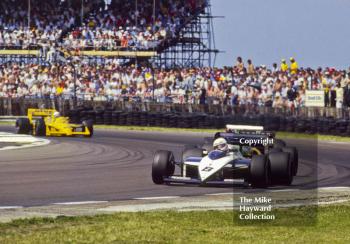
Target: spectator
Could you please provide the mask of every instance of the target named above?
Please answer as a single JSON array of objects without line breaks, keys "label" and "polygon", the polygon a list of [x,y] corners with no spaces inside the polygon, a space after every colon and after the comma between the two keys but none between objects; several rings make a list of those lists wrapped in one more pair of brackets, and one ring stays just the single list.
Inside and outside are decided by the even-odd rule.
[{"label": "spectator", "polygon": [[343,84],[345,85],[344,90],[344,104],[346,107],[350,107],[350,83],[349,81],[350,73],[349,71],[347,78],[347,82]]},{"label": "spectator", "polygon": [[297,63],[293,57],[291,57],[290,60],[291,64],[290,69],[291,74],[297,74],[299,67],[298,63]]},{"label": "spectator", "polygon": [[278,67],[277,63],[273,63],[273,64],[272,68],[273,66],[272,71],[274,73],[278,72]]},{"label": "spectator", "polygon": [[335,91],[336,91],[336,107],[337,109],[341,109],[343,108],[344,94],[344,90],[338,82],[337,87]]},{"label": "spectator", "polygon": [[285,59],[282,59],[281,64],[280,70],[283,72],[287,72],[289,69],[289,68],[288,64],[287,64]]},{"label": "spectator", "polygon": [[282,108],[284,104],[283,105],[283,101],[280,93],[278,91],[275,95],[275,98],[273,102],[272,107],[277,108]]},{"label": "spectator", "polygon": [[202,105],[206,104],[206,91],[203,87],[201,90],[201,94],[199,100],[201,101],[199,103]]},{"label": "spectator", "polygon": [[239,73],[243,72],[244,68],[244,64],[242,58],[240,57],[238,57],[236,61],[235,67],[236,67],[238,73]]},{"label": "spectator", "polygon": [[255,73],[255,69],[254,65],[253,65],[251,60],[249,58],[247,61],[248,64],[247,69],[247,74],[250,75],[254,75]]},{"label": "spectator", "polygon": [[292,83],[288,83],[287,97],[288,99],[288,107],[292,109],[293,110],[296,106],[297,108],[296,103],[297,93],[296,91],[291,84]]}]

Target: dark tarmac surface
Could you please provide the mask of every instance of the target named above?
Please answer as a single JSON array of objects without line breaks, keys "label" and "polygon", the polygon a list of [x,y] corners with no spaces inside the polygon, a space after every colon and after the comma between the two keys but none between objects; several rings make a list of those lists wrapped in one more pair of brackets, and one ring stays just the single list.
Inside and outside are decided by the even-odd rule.
[{"label": "dark tarmac surface", "polygon": [[[161,149],[172,150],[178,160],[185,144],[200,144],[208,134],[190,133],[125,132],[127,131],[97,130],[93,138],[50,138],[51,144],[42,147],[5,151],[0,151],[0,206],[38,206],[66,202],[91,201],[111,201],[147,197],[170,196],[194,196],[212,193],[230,192],[243,189],[240,187],[217,188],[211,187],[154,185],[151,178],[151,168],[154,151]],[[350,186],[350,144],[321,142],[317,143],[316,137],[315,140],[287,140],[288,145],[299,148],[300,168],[291,188],[303,189],[308,188]],[[0,130],[10,132],[14,129],[7,126],[1,126]],[[285,189],[285,187],[276,187],[272,189]]]}]

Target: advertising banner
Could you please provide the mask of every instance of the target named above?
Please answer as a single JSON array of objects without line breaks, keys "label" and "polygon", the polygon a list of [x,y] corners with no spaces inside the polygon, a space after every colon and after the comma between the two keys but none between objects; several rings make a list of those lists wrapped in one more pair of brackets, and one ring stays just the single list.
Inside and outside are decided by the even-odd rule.
[{"label": "advertising banner", "polygon": [[305,103],[306,107],[324,107],[325,105],[325,95],[324,91],[321,91],[307,90],[305,96],[306,94],[306,98]]}]

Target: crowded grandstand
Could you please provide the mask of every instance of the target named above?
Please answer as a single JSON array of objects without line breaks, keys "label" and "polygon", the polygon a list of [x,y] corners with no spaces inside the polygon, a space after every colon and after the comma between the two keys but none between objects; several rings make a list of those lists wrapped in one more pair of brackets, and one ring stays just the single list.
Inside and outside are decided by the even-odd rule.
[{"label": "crowded grandstand", "polygon": [[0,53],[14,53],[26,50],[37,51],[41,61],[31,62],[21,58],[14,60],[3,59],[0,65],[0,96],[11,98],[54,98],[58,97],[68,99],[75,97],[82,100],[117,101],[135,101],[183,104],[212,104],[256,106],[282,108],[299,108],[305,106],[305,91],[310,90],[325,91],[325,107],[341,108],[350,106],[350,70],[338,70],[334,68],[321,68],[315,69],[299,67],[295,59],[282,60],[280,65],[276,63],[269,67],[262,65],[254,65],[253,60],[244,60],[240,57],[229,67],[154,67],[147,62],[130,62],[126,64],[121,62],[121,57],[104,58],[102,62],[87,62],[83,60],[71,62],[70,56],[78,56],[85,51],[103,51],[102,55],[118,55],[107,51],[126,50],[146,51],[148,50],[161,51],[167,41],[175,39],[181,28],[191,19],[202,13],[208,4],[207,0],[195,1],[174,0],[154,1],[139,0],[133,1],[112,0],[108,1],[98,0],[85,1],[53,0],[45,1],[3,0],[0,4]]},{"label": "crowded grandstand", "polygon": [[322,90],[326,93],[325,106],[341,108],[350,105],[350,70],[338,70],[331,68],[321,69],[299,68],[295,71],[290,69],[284,70],[285,62],[284,60],[279,68],[276,63],[270,69],[263,65],[255,67],[249,59],[250,64],[244,65],[242,61],[238,61],[233,67],[215,68],[206,67],[200,68],[165,69],[151,69],[146,67],[130,66],[121,66],[113,62],[106,64],[96,65],[82,64],[76,77],[75,68],[70,65],[51,64],[46,66],[31,64],[21,64],[9,63],[0,66],[0,96],[5,97],[27,97],[44,98],[63,97],[68,99],[73,97],[75,86],[77,98],[87,100],[100,99],[108,101],[128,100],[145,101],[170,102],[174,103],[244,105],[251,105],[273,107],[305,107],[305,90]]},{"label": "crowded grandstand", "polygon": [[108,1],[98,0],[88,1],[52,0],[44,1],[32,0],[28,1],[18,0],[5,0],[0,2],[0,47],[14,49],[32,49],[44,46],[65,47],[70,49],[87,50],[113,50],[132,47],[139,49],[148,49],[156,47],[169,36],[174,35],[188,18],[203,10],[207,3],[203,0],[196,0],[187,1],[173,0],[157,1],[157,9],[152,1],[138,0],[136,4],[132,1],[112,0]]}]

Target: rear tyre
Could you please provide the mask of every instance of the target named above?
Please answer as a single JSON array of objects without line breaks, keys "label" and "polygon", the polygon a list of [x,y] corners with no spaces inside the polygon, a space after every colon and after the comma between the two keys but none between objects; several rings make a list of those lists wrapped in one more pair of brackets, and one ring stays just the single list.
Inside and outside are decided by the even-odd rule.
[{"label": "rear tyre", "polygon": [[152,179],[155,184],[163,184],[164,182],[164,177],[167,177],[173,175],[175,170],[174,156],[172,152],[168,151],[160,150],[162,151],[157,151],[154,156],[154,158],[152,166]]},{"label": "rear tyre", "polygon": [[31,125],[29,119],[27,118],[18,118],[16,121],[17,134],[30,134],[31,129]]},{"label": "rear tyre", "polygon": [[282,152],[282,149],[280,148],[271,148],[269,151],[269,153],[273,153]]},{"label": "rear tyre", "polygon": [[293,179],[292,168],[292,164],[291,162],[289,153],[281,152],[276,152],[278,153],[273,153],[269,154],[270,167],[271,171],[271,178],[272,184],[281,185],[291,185]]},{"label": "rear tyre", "polygon": [[38,119],[37,121],[36,119],[35,126],[35,135],[38,136],[46,136],[46,125],[44,119]]},{"label": "rear tyre", "polygon": [[290,154],[290,159],[292,163],[292,175],[295,176],[297,175],[298,167],[298,152],[295,147],[286,147],[282,148],[282,151]]},{"label": "rear tyre", "polygon": [[280,139],[274,139],[274,143],[273,147],[276,148],[282,148],[287,146],[286,142]]},{"label": "rear tyre", "polygon": [[270,170],[269,161],[266,155],[254,155],[252,158],[250,166],[250,180],[251,184],[253,187],[262,188],[266,188],[270,183]]},{"label": "rear tyre", "polygon": [[86,130],[87,127],[90,132],[90,134],[85,136],[86,137],[92,137],[93,135],[93,131],[94,133],[93,128],[93,122],[90,120],[86,120],[82,122],[83,126],[83,132],[87,131]]}]

